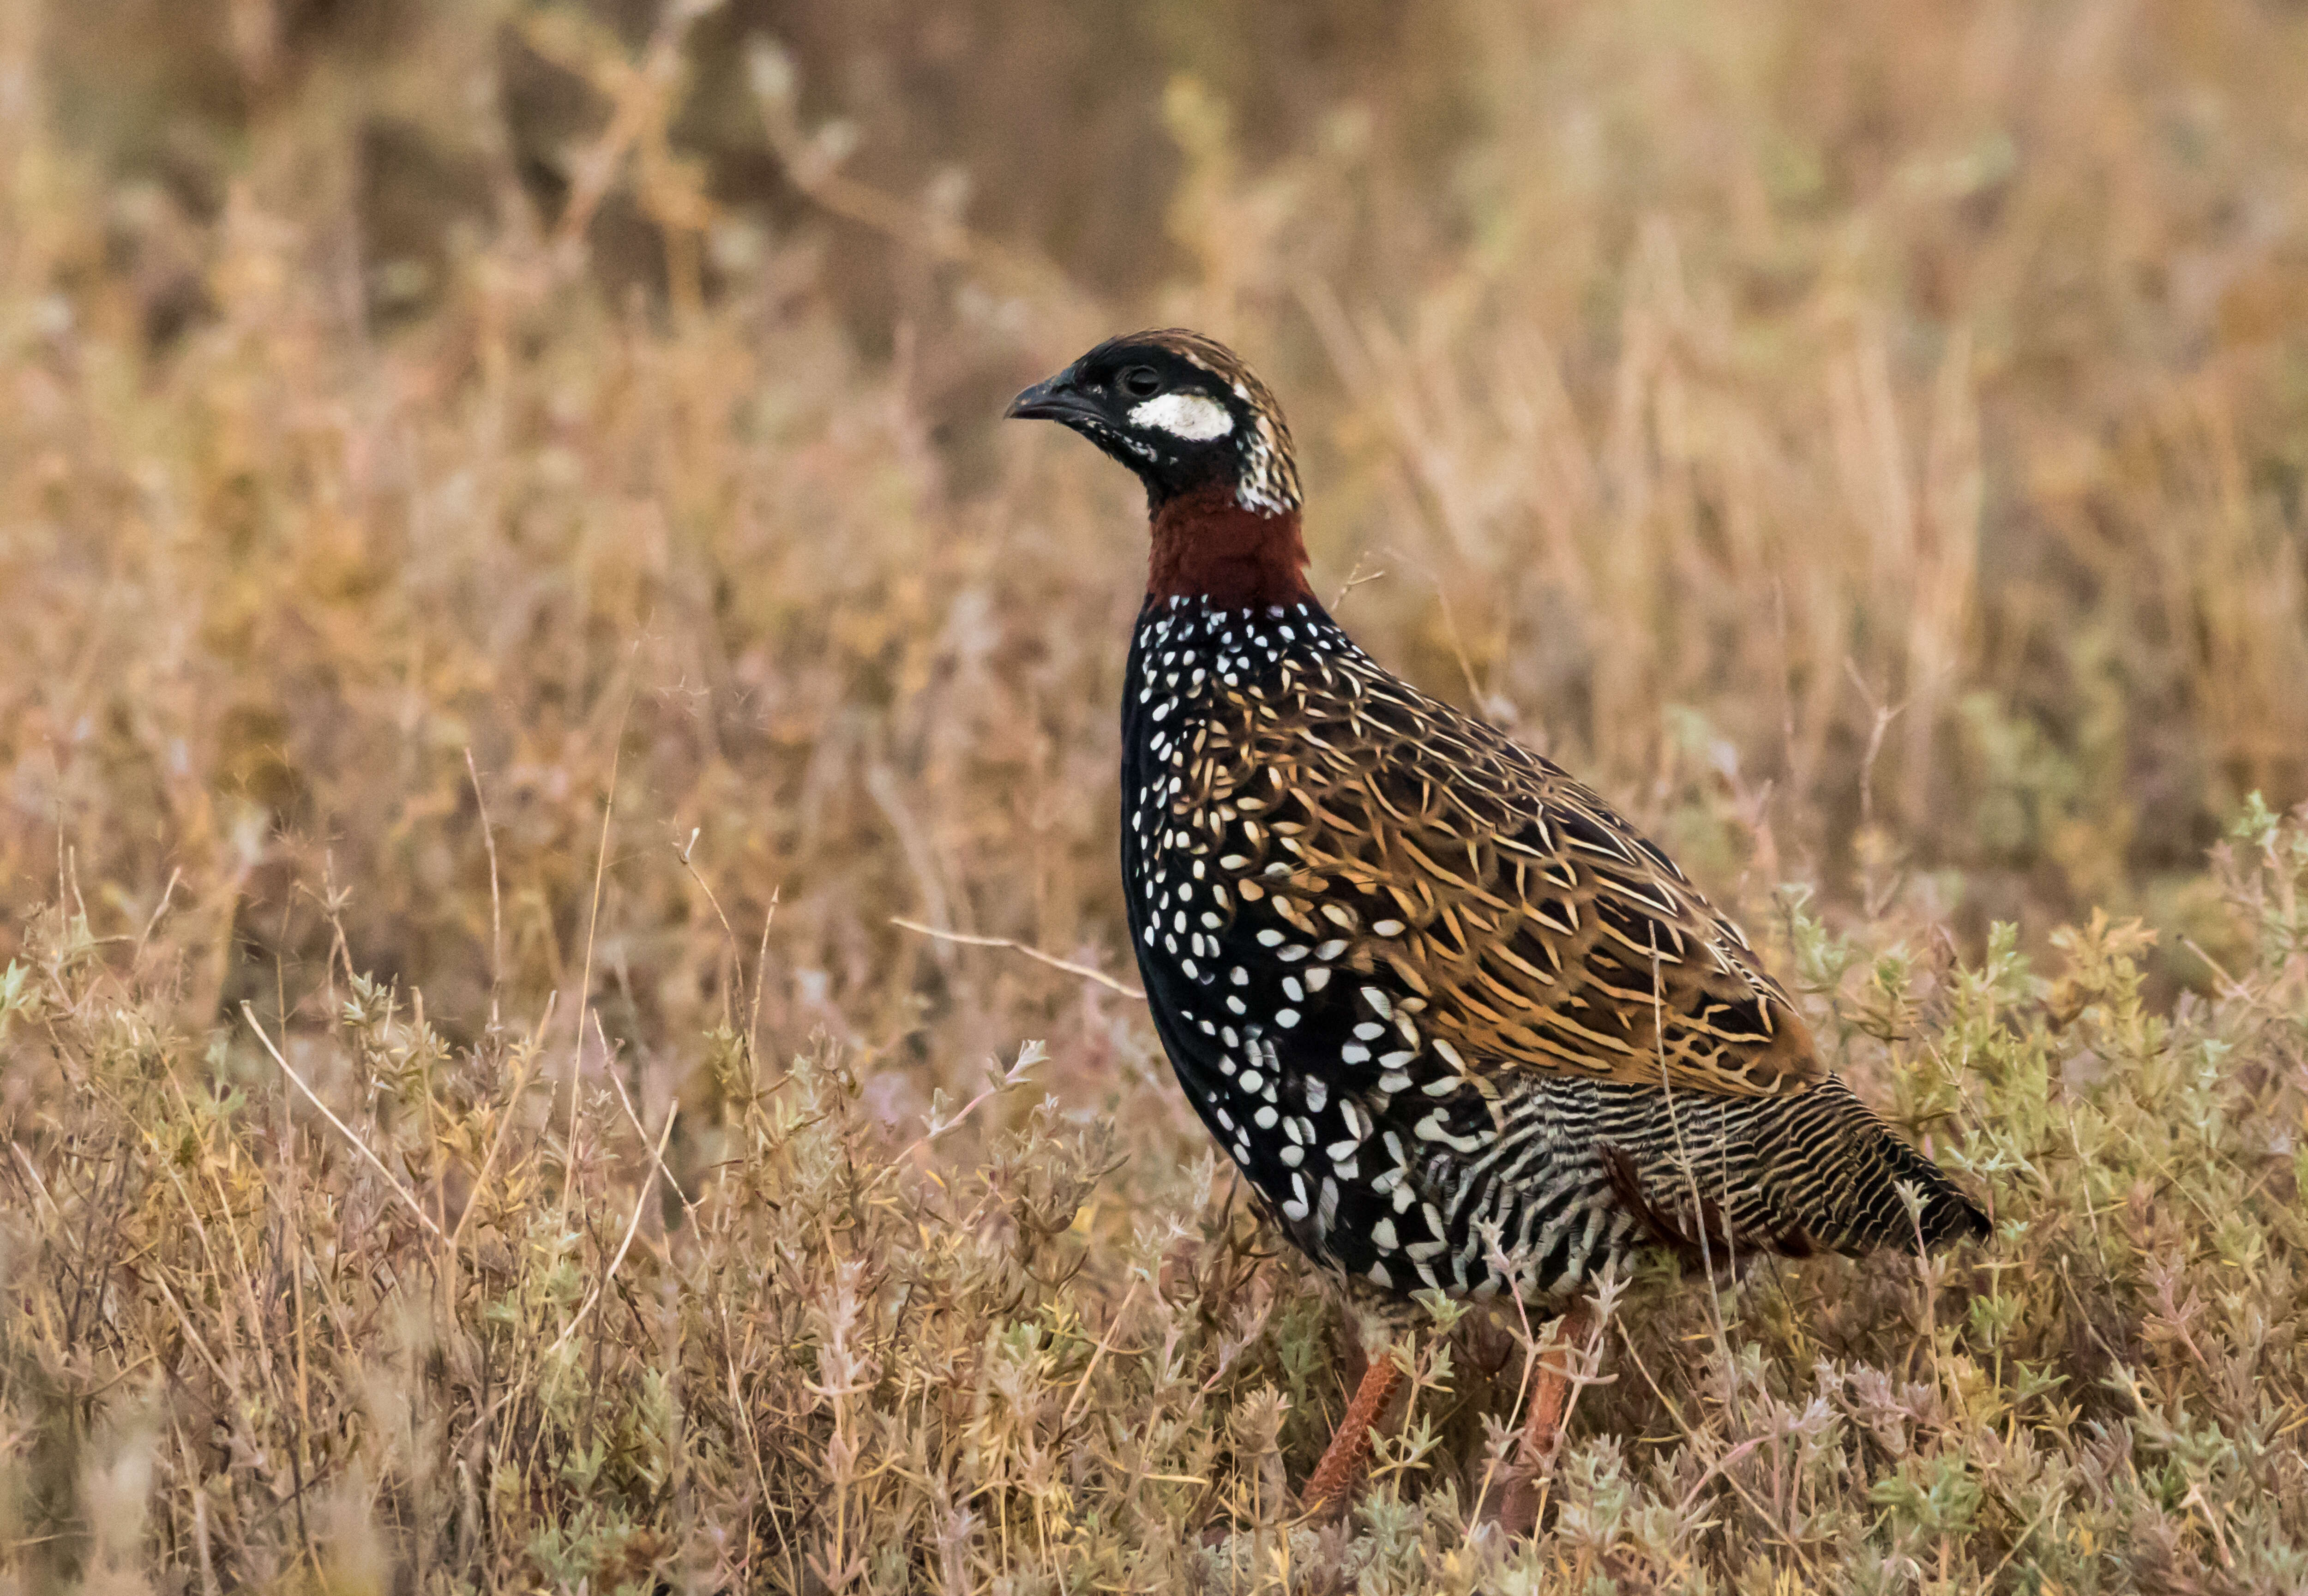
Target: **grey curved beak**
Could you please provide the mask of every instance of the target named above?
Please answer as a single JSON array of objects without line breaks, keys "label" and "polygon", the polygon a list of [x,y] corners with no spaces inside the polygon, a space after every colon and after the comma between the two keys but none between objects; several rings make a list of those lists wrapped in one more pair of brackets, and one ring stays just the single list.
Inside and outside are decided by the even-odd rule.
[{"label": "grey curved beak", "polygon": [[1097,406],[1074,385],[1071,370],[1029,387],[1017,395],[1005,412],[1005,418],[1049,419],[1067,425],[1100,418]]}]

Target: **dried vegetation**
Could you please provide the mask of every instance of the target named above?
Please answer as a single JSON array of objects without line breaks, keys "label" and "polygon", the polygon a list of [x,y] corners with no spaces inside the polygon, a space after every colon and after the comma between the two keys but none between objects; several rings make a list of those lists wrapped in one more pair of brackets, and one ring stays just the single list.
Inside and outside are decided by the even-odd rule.
[{"label": "dried vegetation", "polygon": [[[0,1587],[28,1591],[2255,1591],[2308,1588],[2308,15],[2279,0],[1277,4],[861,5],[12,1],[0,33]],[[1414,1405],[1354,1519],[1318,1532],[1291,1506],[1354,1372],[1331,1307],[1213,1164],[1129,991],[1114,869],[1114,702],[1140,552],[1126,483],[1065,439],[1001,433],[999,400],[1107,330],[1198,323],[1254,352],[1302,436],[1320,586],[1380,656],[1589,773],[1747,918],[1846,1072],[1993,1206],[1995,1242],[1946,1260],[1767,1266],[1721,1294],[1652,1272],[1628,1283],[1536,1543],[1470,1534],[1490,1435],[1524,1368],[1513,1334],[1472,1319],[1417,1338]]]}]

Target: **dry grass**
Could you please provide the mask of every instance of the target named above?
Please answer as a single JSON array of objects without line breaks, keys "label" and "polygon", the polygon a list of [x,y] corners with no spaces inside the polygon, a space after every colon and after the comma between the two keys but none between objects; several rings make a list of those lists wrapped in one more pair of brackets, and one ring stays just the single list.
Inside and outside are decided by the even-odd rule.
[{"label": "dry grass", "polygon": [[[2251,1591],[2308,1587],[2308,821],[2278,818],[2308,796],[2307,14],[2275,0],[1218,6],[703,7],[0,2],[0,1583],[12,1590],[1570,1591]],[[995,426],[1000,398],[1108,330],[1186,321],[1240,343],[1291,405],[1312,493],[1317,583],[1380,656],[1592,776],[1766,937],[1842,1068],[1992,1203],[1995,1245],[1922,1270],[1893,1259],[1768,1268],[1727,1296],[1636,1280],[1535,1545],[1469,1537],[1486,1432],[1522,1370],[1510,1337],[1472,1323],[1419,1338],[1416,1409],[1356,1519],[1318,1535],[1288,1517],[1348,1379],[1331,1309],[1214,1167],[1134,1000],[1065,965],[1128,978],[1114,870],[1114,703],[1141,552],[1127,481],[1062,437]]]}]

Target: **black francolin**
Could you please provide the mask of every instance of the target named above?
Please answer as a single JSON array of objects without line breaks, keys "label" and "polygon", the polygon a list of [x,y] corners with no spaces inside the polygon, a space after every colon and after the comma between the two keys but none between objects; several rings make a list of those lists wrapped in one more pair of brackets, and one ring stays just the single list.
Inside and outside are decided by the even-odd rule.
[{"label": "black francolin", "polygon": [[[1511,1284],[1532,1301],[1575,1308],[1582,1287],[1636,1247],[1660,1243],[1709,1257],[1928,1246],[1988,1232],[1982,1212],[1821,1065],[1805,1022],[1745,942],[1664,853],[1558,767],[1383,670],[1343,632],[1308,588],[1291,438],[1272,395],[1231,351],[1198,334],[1167,330],[1112,339],[1015,399],[1009,415],[1060,421],[1136,472],[1147,489],[1152,535],[1149,584],[1130,651],[1124,708],[1122,862],[1129,925],[1157,1029],[1193,1107],[1295,1242],[1367,1305],[1400,1301],[1424,1288],[1482,1297]],[[1342,1501],[1398,1375],[1378,1357],[1306,1496]],[[1521,1471],[1536,1468],[1562,1409],[1562,1369],[1548,1363],[1526,1433]]]}]

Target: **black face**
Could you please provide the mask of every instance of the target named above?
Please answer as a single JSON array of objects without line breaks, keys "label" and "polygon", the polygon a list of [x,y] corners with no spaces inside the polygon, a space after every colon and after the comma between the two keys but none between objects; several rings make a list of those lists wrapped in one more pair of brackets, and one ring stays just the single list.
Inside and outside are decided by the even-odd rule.
[{"label": "black face", "polygon": [[1076,431],[1141,476],[1154,509],[1183,493],[1215,484],[1227,485],[1242,506],[1270,515],[1297,507],[1295,476],[1289,468],[1287,436],[1264,388],[1223,348],[1192,334],[1167,332],[1112,340],[1092,350],[1061,373],[1021,393],[1006,413],[1012,417],[1053,419]]}]

